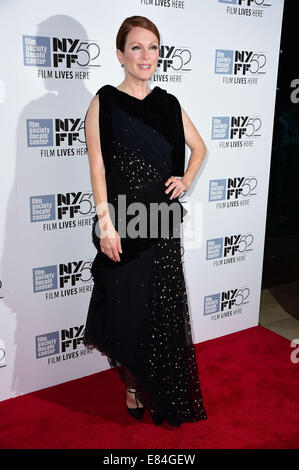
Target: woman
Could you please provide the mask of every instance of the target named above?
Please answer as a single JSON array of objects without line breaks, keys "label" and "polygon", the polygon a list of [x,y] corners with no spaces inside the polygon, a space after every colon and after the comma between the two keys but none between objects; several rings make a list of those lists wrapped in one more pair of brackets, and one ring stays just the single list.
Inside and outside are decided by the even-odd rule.
[{"label": "woman", "polygon": [[[147,82],[155,71],[159,57],[160,36],[156,26],[147,18],[140,16],[126,18],[118,32],[116,42],[118,59],[125,70],[125,79],[118,87],[103,85],[92,100],[85,119],[85,129],[96,214],[93,221],[92,240],[98,251],[91,269],[94,282],[85,328],[84,343],[86,347],[94,347],[106,355],[112,367],[116,367],[127,388],[126,406],[130,414],[140,420],[147,407],[156,426],[164,420],[177,427],[183,422],[206,419],[198,377],[190,326],[186,290],[181,257],[180,225],[186,212],[177,197],[188,190],[203,160],[206,150],[202,139],[175,96],[158,86],[150,89]],[[185,160],[185,141],[192,151],[186,172],[184,172]],[[154,213],[155,204],[164,204],[169,213]],[[134,216],[138,205],[138,217]]]}]

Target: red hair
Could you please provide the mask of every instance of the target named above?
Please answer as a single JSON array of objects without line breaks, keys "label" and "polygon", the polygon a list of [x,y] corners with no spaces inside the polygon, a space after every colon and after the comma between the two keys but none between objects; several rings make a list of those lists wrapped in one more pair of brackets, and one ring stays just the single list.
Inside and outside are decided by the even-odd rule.
[{"label": "red hair", "polygon": [[124,52],[127,36],[129,32],[133,27],[138,26],[148,30],[155,34],[158,40],[160,46],[160,36],[159,32],[157,28],[153,22],[147,18],[143,16],[138,16],[137,15],[126,18],[121,25],[118,31],[116,39],[116,47],[122,52]]}]

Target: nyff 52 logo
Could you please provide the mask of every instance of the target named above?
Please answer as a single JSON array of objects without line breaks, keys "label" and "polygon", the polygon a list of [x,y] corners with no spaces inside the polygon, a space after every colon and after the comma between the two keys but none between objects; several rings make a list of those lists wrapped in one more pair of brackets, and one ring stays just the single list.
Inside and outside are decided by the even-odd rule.
[{"label": "nyff 52 logo", "polygon": [[258,75],[266,73],[266,64],[267,62],[265,53],[261,52],[248,51],[230,50],[216,49],[215,56],[215,74],[222,74],[240,76],[251,76]]},{"label": "nyff 52 logo", "polygon": [[255,190],[257,186],[257,177],[235,177],[233,178],[222,179],[214,180],[210,180],[209,185],[209,201],[228,200],[252,197],[257,194]]},{"label": "nyff 52 logo", "polygon": [[85,145],[86,143],[84,129],[84,121],[80,118],[56,118],[52,119],[26,119],[27,131],[27,147],[45,147],[54,146],[58,147],[62,146]]},{"label": "nyff 52 logo", "polygon": [[81,260],[77,261],[73,261],[66,263],[60,263],[59,265],[55,265],[33,268],[33,291],[34,293],[56,289],[71,288],[84,284],[92,282],[92,275],[91,270],[92,260]]},{"label": "nyff 52 logo", "polygon": [[99,56],[100,52],[100,48],[98,43],[93,41],[83,41],[79,39],[61,38],[53,37],[52,43],[53,45],[53,66],[58,68],[61,64],[67,68],[71,68],[73,64],[80,67],[87,67],[91,66],[95,67],[99,67],[100,65],[96,63],[96,60]]},{"label": "nyff 52 logo", "polygon": [[[68,329],[63,329],[59,331],[48,332],[35,337],[36,359],[55,355],[69,351],[74,353],[70,356],[63,355],[58,357],[55,362],[60,362],[63,360],[69,359],[74,357],[78,357],[78,352],[79,346],[84,344],[83,342],[84,332],[85,328],[84,325],[74,326]],[[77,354],[74,354],[75,351]]]},{"label": "nyff 52 logo", "polygon": [[218,312],[223,312],[235,308],[239,308],[249,303],[248,299],[250,294],[249,288],[245,287],[243,288],[235,289],[231,289],[223,292],[209,295],[204,297],[204,315],[209,315],[214,314]]},{"label": "nyff 52 logo", "polygon": [[216,238],[212,239],[208,239],[206,245],[206,260],[209,260],[223,258],[227,258],[245,254],[247,252],[252,251],[253,247],[252,246],[254,239],[253,234],[249,233],[244,234],[239,234]]},{"label": "nyff 52 logo", "polygon": [[77,38],[71,38],[65,37],[61,38],[57,37],[49,38],[51,37],[33,36],[23,35],[23,47],[24,65],[27,66],[50,67],[68,69],[77,68],[100,67],[99,61],[100,51],[100,47],[97,41],[82,40]]},{"label": "nyff 52 logo", "polygon": [[62,194],[62,193],[46,195],[42,195],[30,196],[30,218],[31,222],[44,222],[54,220],[61,220],[64,218],[69,219],[73,219],[76,217],[85,217],[94,215],[95,211],[93,199],[93,191],[87,191],[85,192],[75,192]]},{"label": "nyff 52 logo", "polygon": [[159,57],[157,67],[160,67],[161,72],[165,72],[169,71],[174,72],[186,72],[191,70],[190,64],[192,56],[190,49],[185,47],[181,48],[174,46],[160,45]]},{"label": "nyff 52 logo", "polygon": [[261,136],[261,132],[262,121],[260,117],[256,116],[252,117],[248,116],[214,116],[212,119],[212,140],[224,140],[228,139],[233,140],[248,139]]}]

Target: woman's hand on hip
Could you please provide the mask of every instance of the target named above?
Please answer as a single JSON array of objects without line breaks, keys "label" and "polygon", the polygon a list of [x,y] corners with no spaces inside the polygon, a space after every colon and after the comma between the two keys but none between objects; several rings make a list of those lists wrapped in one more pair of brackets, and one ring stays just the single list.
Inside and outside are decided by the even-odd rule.
[{"label": "woman's hand on hip", "polygon": [[166,187],[167,185],[168,187],[165,192],[167,194],[172,190],[173,190],[172,194],[170,198],[171,199],[179,196],[182,192],[186,192],[189,189],[190,185],[189,183],[185,182],[183,178],[181,179],[177,177],[176,177],[171,176],[165,183]]}]

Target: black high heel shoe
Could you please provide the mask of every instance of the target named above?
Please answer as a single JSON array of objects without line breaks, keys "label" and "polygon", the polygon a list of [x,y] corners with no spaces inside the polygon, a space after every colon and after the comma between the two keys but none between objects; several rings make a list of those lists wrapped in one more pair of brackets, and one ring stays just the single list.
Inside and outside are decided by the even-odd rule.
[{"label": "black high heel shoe", "polygon": [[127,404],[127,409],[130,415],[140,421],[144,415],[145,411],[145,407],[139,407],[138,404],[137,397],[140,401],[139,392],[136,390],[130,390],[131,387],[127,387],[127,391],[129,391],[129,393],[134,393],[136,402],[137,408],[129,408]]},{"label": "black high heel shoe", "polygon": [[159,426],[164,420],[165,419],[163,413],[158,411],[150,410],[150,414],[152,419],[156,426]]}]

